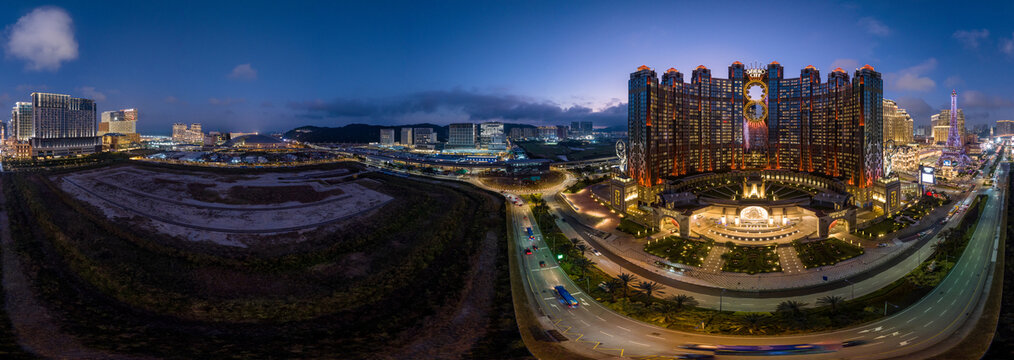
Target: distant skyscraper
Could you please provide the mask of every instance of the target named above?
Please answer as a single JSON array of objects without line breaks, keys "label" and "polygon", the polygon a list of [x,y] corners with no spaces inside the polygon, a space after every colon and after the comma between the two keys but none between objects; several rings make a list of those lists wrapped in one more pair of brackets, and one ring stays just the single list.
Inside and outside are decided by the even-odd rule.
[{"label": "distant skyscraper", "polygon": [[61,156],[87,154],[94,153],[101,144],[99,139],[96,135],[96,106],[94,101],[89,99],[73,98],[69,95],[45,93],[32,93],[32,135],[29,140],[33,156]]},{"label": "distant skyscraper", "polygon": [[1007,136],[1014,135],[1014,120],[997,120],[995,129],[994,134],[996,136]]},{"label": "distant skyscraper", "polygon": [[139,142],[140,138],[136,130],[136,126],[138,118],[138,113],[136,109],[121,109],[123,110],[107,111],[102,113],[98,127],[98,131],[97,135],[102,136],[111,133],[123,134],[129,140],[133,142]]},{"label": "distant skyscraper", "polygon": [[913,142],[913,120],[906,110],[898,107],[895,101],[884,98],[883,103],[884,141],[885,145],[890,142],[897,146],[905,145],[909,143]]},{"label": "distant skyscraper", "polygon": [[449,130],[447,146],[455,148],[476,148],[476,126],[472,123],[453,123],[449,125]]},{"label": "distant skyscraper", "polygon": [[413,145],[414,141],[413,130],[412,128],[401,128],[401,137],[400,144],[404,146],[409,146]]},{"label": "distant skyscraper", "polygon": [[[950,137],[951,117],[951,109],[940,110],[940,113],[931,116],[931,120],[934,126],[934,142],[946,144]],[[958,108],[956,112],[958,135],[959,139],[963,138],[966,131],[965,128],[965,117],[963,109]],[[942,133],[940,137],[937,137],[939,129],[946,128],[946,132]]]},{"label": "distant skyscraper", "polygon": [[957,97],[956,90],[952,90],[949,124],[950,126],[948,137],[947,146],[953,148],[962,148],[964,144],[963,138],[964,132],[964,119],[962,115],[960,125],[958,122]]},{"label": "distant skyscraper", "polygon": [[488,122],[480,124],[480,143],[481,147],[491,150],[506,150],[506,140],[504,132],[504,126],[502,122]]},{"label": "distant skyscraper", "polygon": [[395,129],[380,129],[380,144],[384,146],[392,146],[394,143],[395,133]]},{"label": "distant skyscraper", "polygon": [[172,140],[179,143],[202,144],[204,143],[204,135],[201,124],[197,123],[193,123],[189,127],[185,124],[181,123],[175,123],[173,126]]},{"label": "distant skyscraper", "polygon": [[544,139],[556,139],[556,126],[538,126],[538,136]]},{"label": "distant skyscraper", "polygon": [[15,139],[19,141],[27,141],[34,136],[34,132],[32,112],[32,102],[16,102],[12,112],[10,132],[7,136]]},{"label": "distant skyscraper", "polygon": [[434,133],[432,128],[413,128],[412,132],[414,137],[413,141],[414,145],[435,144],[437,141],[436,137],[436,133]]}]

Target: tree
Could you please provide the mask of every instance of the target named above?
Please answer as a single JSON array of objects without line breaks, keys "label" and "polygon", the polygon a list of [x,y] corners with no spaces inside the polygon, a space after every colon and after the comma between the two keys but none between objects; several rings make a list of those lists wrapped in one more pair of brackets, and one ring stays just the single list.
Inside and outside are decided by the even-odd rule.
[{"label": "tree", "polygon": [[681,294],[673,296],[668,299],[675,304],[676,310],[681,310],[685,307],[690,307],[697,306],[698,302],[691,296],[684,294]]},{"label": "tree", "polygon": [[754,334],[756,330],[756,332],[763,332],[763,323],[767,320],[767,316],[763,314],[759,313],[750,313],[741,317],[742,326],[748,330],[750,334]]},{"label": "tree", "polygon": [[581,256],[584,256],[588,248],[587,245],[583,244],[578,244],[574,247],[581,252]]},{"label": "tree", "polygon": [[791,300],[781,302],[777,307],[775,311],[796,325],[805,327],[806,323],[806,313],[803,312],[802,308],[808,304]]},{"label": "tree", "polygon": [[641,290],[644,291],[647,296],[646,303],[650,303],[652,298],[651,297],[653,292],[659,290],[661,287],[661,285],[655,282],[641,282],[636,285],[636,287]]},{"label": "tree", "polygon": [[594,262],[586,258],[580,257],[571,261],[573,265],[581,270],[581,277],[583,278],[588,268],[595,264]]},{"label": "tree", "polygon": [[617,290],[623,287],[626,292],[626,287],[623,282],[618,279],[611,279],[606,282],[606,284],[609,289],[610,294],[613,301],[617,300],[616,299],[616,294]]},{"label": "tree", "polygon": [[626,273],[622,273],[617,276],[617,280],[621,282],[623,287],[624,297],[628,297],[628,288],[629,284],[638,278],[634,275]]},{"label": "tree", "polygon": [[832,315],[836,314],[838,306],[842,304],[844,301],[842,297],[833,295],[829,295],[817,299],[817,304],[823,306],[830,306]]}]

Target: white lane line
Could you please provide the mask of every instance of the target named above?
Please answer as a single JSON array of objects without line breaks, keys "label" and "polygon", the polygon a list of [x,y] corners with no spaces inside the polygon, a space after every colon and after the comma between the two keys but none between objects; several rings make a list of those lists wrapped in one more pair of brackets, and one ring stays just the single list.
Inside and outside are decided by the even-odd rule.
[{"label": "white lane line", "polygon": [[957,300],[958,299],[954,299],[953,301],[952,299],[951,305],[954,305]]},{"label": "white lane line", "polygon": [[648,346],[650,345],[634,341],[629,341],[632,343],[643,346]]},{"label": "white lane line", "polygon": [[927,308],[925,311],[924,309],[924,314],[928,312],[933,308],[931,307]]},{"label": "white lane line", "polygon": [[591,325],[583,320],[579,320],[580,322],[586,326],[590,326]]},{"label": "white lane line", "polygon": [[625,331],[629,332],[632,331],[628,329],[620,326],[616,326],[616,327]]},{"label": "white lane line", "polygon": [[915,320],[917,318],[914,318],[910,319],[907,321],[906,320],[906,324],[907,324]]},{"label": "white lane line", "polygon": [[596,315],[597,318],[602,321],[606,321],[607,320],[601,317]]},{"label": "white lane line", "polygon": [[941,297],[935,302],[938,303],[943,300],[943,297]]},{"label": "white lane line", "polygon": [[658,338],[661,339],[665,339],[660,336],[651,334],[649,334],[646,336]]},{"label": "white lane line", "polygon": [[599,332],[601,333],[608,336],[613,337],[614,337],[614,336],[608,333],[601,331]]},{"label": "white lane line", "polygon": [[924,328],[927,327],[935,321],[933,320],[930,321],[923,326]]}]

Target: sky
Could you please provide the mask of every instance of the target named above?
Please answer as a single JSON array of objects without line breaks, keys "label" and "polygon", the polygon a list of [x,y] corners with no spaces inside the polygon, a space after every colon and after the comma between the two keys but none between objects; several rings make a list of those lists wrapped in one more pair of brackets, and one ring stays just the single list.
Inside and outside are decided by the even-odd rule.
[{"label": "sky", "polygon": [[929,125],[929,115],[949,106],[951,89],[957,89],[968,127],[1014,117],[1014,21],[1014,2],[894,1],[785,2],[771,1],[728,2],[470,1],[227,2],[205,1],[60,1],[7,3],[0,17],[4,57],[0,64],[0,102],[12,107],[16,101],[28,101],[32,91],[54,92],[95,99],[101,111],[129,108],[139,109],[139,131],[144,134],[169,134],[172,122],[203,123],[205,130],[279,132],[305,125],[340,126],[351,123],[396,124],[498,120],[534,124],[565,124],[575,120],[593,120],[598,127],[626,124],[626,81],[642,63],[661,72],[672,66],[682,71],[687,81],[692,68],[704,64],[720,77],[733,61],[764,64],[778,60],[790,76],[809,64],[822,70],[822,76],[839,66],[849,71],[869,63],[885,76],[884,97],[896,100],[915,117],[916,126]]}]

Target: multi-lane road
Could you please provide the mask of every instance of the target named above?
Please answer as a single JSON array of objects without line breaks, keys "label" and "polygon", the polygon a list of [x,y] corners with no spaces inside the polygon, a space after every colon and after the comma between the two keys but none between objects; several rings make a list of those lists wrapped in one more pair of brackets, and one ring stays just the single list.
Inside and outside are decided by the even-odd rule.
[{"label": "multi-lane road", "polygon": [[[864,340],[867,344],[825,353],[785,356],[785,358],[874,359],[905,357],[934,346],[968,324],[974,324],[975,315],[985,298],[985,291],[992,280],[992,269],[998,255],[998,229],[1009,170],[1008,164],[1002,164],[998,170],[999,188],[979,189],[978,193],[987,195],[988,199],[978,225],[965,251],[952,271],[939,286],[917,303],[894,315],[865,325],[831,332],[776,337],[764,336],[727,336],[680,332],[653,326],[612,312],[581,291],[558,266],[536,224],[530,220],[533,216],[528,207],[510,206],[508,213],[514,229],[516,248],[525,288],[537,315],[541,316],[548,329],[556,329],[572,340],[563,343],[577,352],[599,357],[660,355],[665,356],[689,352],[678,347],[685,344],[748,345],[801,344],[838,344],[850,340]],[[581,304],[576,308],[570,308],[561,304],[553,287],[564,285]],[[535,233],[535,244],[540,248],[529,256],[523,250],[533,245],[525,232],[530,225]]]}]

